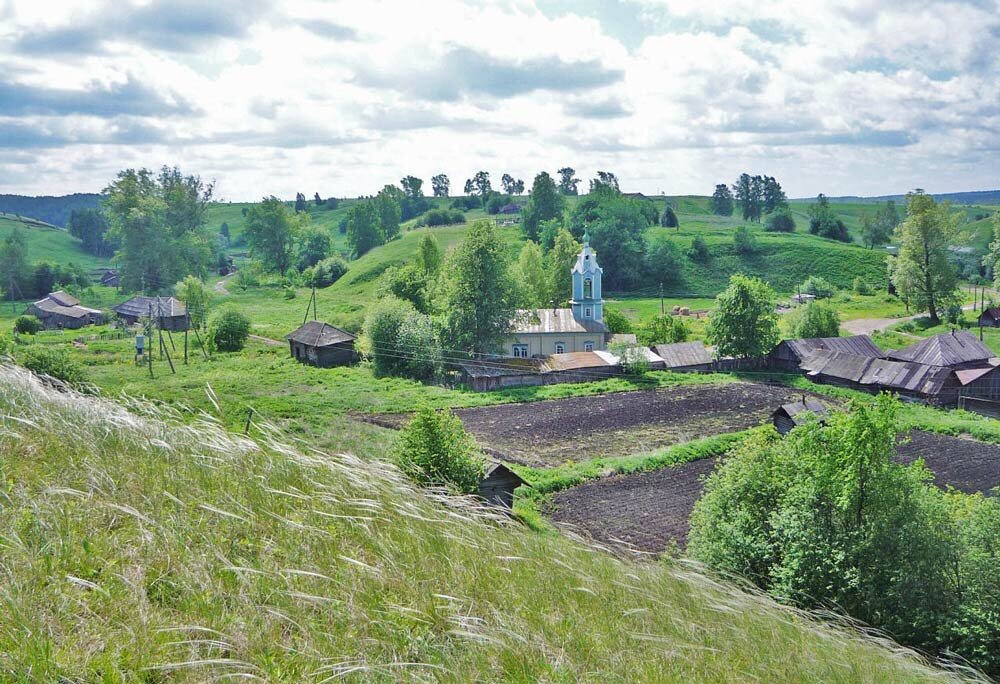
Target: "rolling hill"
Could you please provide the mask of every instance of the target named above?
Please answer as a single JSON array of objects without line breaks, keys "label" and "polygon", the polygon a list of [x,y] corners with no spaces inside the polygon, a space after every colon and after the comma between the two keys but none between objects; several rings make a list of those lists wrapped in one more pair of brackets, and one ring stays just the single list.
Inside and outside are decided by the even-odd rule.
[{"label": "rolling hill", "polygon": [[63,196],[48,196],[0,195],[0,212],[32,218],[61,227],[65,227],[73,210],[84,208],[97,208],[101,195],[92,193],[77,193]]},{"label": "rolling hill", "polygon": [[21,229],[26,240],[29,261],[33,263],[44,260],[63,264],[74,263],[89,269],[95,269],[109,265],[109,259],[94,256],[83,250],[80,240],[72,236],[64,229],[35,220],[8,214],[0,214],[0,239],[5,238],[16,226]]},{"label": "rolling hill", "polygon": [[559,535],[532,532],[471,502],[416,489],[389,463],[282,443],[272,428],[254,425],[250,438],[226,433],[208,415],[182,425],[164,410],[135,402],[136,414],[115,403],[48,388],[22,370],[1,366],[0,410],[8,418],[0,440],[3,492],[0,521],[4,576],[0,593],[0,678],[16,681],[184,682],[247,679],[276,682],[329,681],[425,681],[894,682],[957,681],[958,677],[930,669],[907,651],[848,632],[701,574],[699,568],[680,561],[651,562],[620,559]]}]

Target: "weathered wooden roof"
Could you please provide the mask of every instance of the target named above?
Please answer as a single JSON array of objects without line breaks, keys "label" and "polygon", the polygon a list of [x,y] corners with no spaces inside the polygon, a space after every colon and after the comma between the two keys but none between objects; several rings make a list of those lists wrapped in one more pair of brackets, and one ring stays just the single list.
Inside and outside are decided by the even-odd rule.
[{"label": "weathered wooden roof", "polygon": [[117,313],[124,316],[137,317],[177,317],[186,315],[186,309],[183,303],[172,297],[152,297],[138,295],[112,308]]},{"label": "weathered wooden roof", "polygon": [[34,310],[47,314],[65,316],[71,318],[82,318],[94,314],[101,314],[101,311],[81,306],[76,298],[59,291],[50,294],[46,297],[33,303],[27,310]]},{"label": "weathered wooden roof", "polygon": [[350,333],[318,320],[312,320],[307,322],[299,328],[285,336],[285,339],[314,347],[324,347],[356,340],[356,336]]},{"label": "weathered wooden roof", "polygon": [[701,341],[656,345],[652,348],[658,356],[663,359],[667,368],[679,368],[710,364],[713,360],[713,355]]},{"label": "weathered wooden roof", "polygon": [[518,485],[525,483],[525,480],[516,473],[503,464],[498,462],[489,462],[486,466],[483,477],[480,483],[481,487],[486,484],[502,480],[512,480],[516,481]]},{"label": "weathered wooden roof", "polygon": [[53,300],[56,304],[67,307],[71,307],[79,305],[80,301],[76,298],[60,290],[61,291],[52,292],[48,294],[47,298]]},{"label": "weathered wooden roof", "polygon": [[949,368],[930,366],[925,364],[872,358],[854,354],[821,350],[811,355],[801,363],[800,367],[811,375],[821,375],[851,382],[864,386],[877,386],[892,390],[912,392],[931,395],[939,393],[953,371]]},{"label": "weathered wooden roof", "polygon": [[786,340],[782,343],[792,350],[800,359],[804,359],[815,352],[820,351],[830,351],[846,353],[873,358],[883,357],[885,354],[872,340],[868,335],[857,335],[845,337],[811,338]]},{"label": "weathered wooden roof", "polygon": [[605,368],[617,365],[617,359],[612,354],[596,352],[571,352],[546,356],[542,362],[549,371],[564,371],[581,370],[591,368]]},{"label": "weathered wooden roof", "polygon": [[1000,307],[990,307],[983,311],[980,315],[979,319],[986,318],[990,318],[994,320],[1000,320]]},{"label": "weathered wooden roof", "polygon": [[821,420],[828,416],[828,411],[826,406],[821,402],[812,398],[803,398],[802,400],[785,404],[777,409],[772,416],[783,413],[789,417],[797,425],[802,424],[806,419],[807,414],[812,414]]},{"label": "weathered wooden roof", "polygon": [[908,347],[890,352],[885,356],[894,360],[915,362],[933,366],[951,366],[977,362],[986,363],[994,356],[993,352],[968,331],[953,331],[924,339]]},{"label": "weathered wooden roof", "polygon": [[593,320],[580,320],[574,317],[572,309],[566,308],[547,308],[532,310],[520,310],[513,322],[515,334],[562,333],[607,333],[608,329],[604,323]]}]

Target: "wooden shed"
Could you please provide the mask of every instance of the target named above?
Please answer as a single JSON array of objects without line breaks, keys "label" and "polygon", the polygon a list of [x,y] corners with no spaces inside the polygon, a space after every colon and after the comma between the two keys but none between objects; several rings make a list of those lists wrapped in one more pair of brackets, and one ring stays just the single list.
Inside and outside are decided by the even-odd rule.
[{"label": "wooden shed", "polygon": [[983,327],[987,327],[991,328],[1000,327],[1000,307],[991,307],[984,310],[980,315],[978,321],[979,325]]},{"label": "wooden shed", "polygon": [[700,341],[655,345],[652,350],[665,361],[665,369],[683,371],[699,371],[710,370],[714,360],[712,352]]},{"label": "wooden shed", "polygon": [[78,299],[62,291],[56,291],[49,294],[44,298],[33,303],[26,308],[25,313],[37,317],[45,329],[76,329],[91,325],[102,324],[105,319],[105,315],[102,311],[82,306]]},{"label": "wooden shed", "polygon": [[479,485],[479,496],[491,504],[509,509],[513,507],[514,490],[526,482],[506,466],[500,463],[493,462],[487,465],[484,476]]},{"label": "wooden shed", "polygon": [[803,396],[800,401],[784,404],[772,413],[772,423],[779,433],[783,436],[799,425],[805,423],[810,415],[814,416],[821,422],[825,422],[828,415],[827,407],[820,401]]},{"label": "wooden shed", "polygon": [[993,352],[968,331],[954,331],[926,338],[905,348],[889,352],[885,358],[897,361],[921,363],[926,365],[959,369],[990,367],[990,359],[995,356]]},{"label": "wooden shed", "polygon": [[358,356],[355,347],[356,336],[322,321],[312,320],[284,337],[289,341],[291,356],[301,362],[320,367],[328,367],[349,365],[357,361]]},{"label": "wooden shed", "polygon": [[161,296],[143,296],[139,295],[132,298],[112,308],[112,309],[126,325],[134,325],[143,319],[154,318],[159,329],[172,332],[181,332],[188,329],[188,318],[185,305],[174,297]]},{"label": "wooden shed", "polygon": [[854,356],[873,358],[881,358],[886,354],[872,340],[868,335],[857,335],[844,337],[791,339],[782,341],[767,355],[767,365],[771,368],[779,370],[799,370],[802,362],[815,353],[821,351],[845,353]]}]

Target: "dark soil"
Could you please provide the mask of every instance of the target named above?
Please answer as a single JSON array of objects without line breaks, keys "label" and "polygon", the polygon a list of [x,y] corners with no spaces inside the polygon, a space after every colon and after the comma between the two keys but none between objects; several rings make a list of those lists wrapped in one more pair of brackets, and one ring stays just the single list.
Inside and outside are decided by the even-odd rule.
[{"label": "dark soil", "polygon": [[[555,494],[548,514],[554,521],[574,527],[583,535],[611,545],[627,544],[644,551],[661,552],[674,543],[683,548],[686,542],[689,515],[702,490],[704,477],[714,469],[718,459],[704,459],[699,461],[661,469],[653,472],[603,478]],[[964,492],[988,491],[1000,485],[1000,446],[966,439],[914,431],[910,443],[900,446],[898,460],[908,464],[921,456],[935,477],[935,482],[939,487],[952,486]]]}]

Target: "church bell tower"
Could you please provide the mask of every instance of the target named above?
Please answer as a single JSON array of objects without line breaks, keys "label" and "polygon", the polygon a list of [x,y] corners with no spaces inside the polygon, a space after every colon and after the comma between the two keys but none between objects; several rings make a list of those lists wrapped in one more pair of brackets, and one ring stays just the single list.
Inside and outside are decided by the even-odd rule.
[{"label": "church bell tower", "polygon": [[570,302],[574,318],[583,321],[591,320],[603,323],[603,315],[604,301],[602,297],[602,278],[603,270],[597,263],[596,254],[591,248],[589,242],[589,233],[585,233],[583,239],[583,247],[572,270],[573,290],[573,296]]}]

